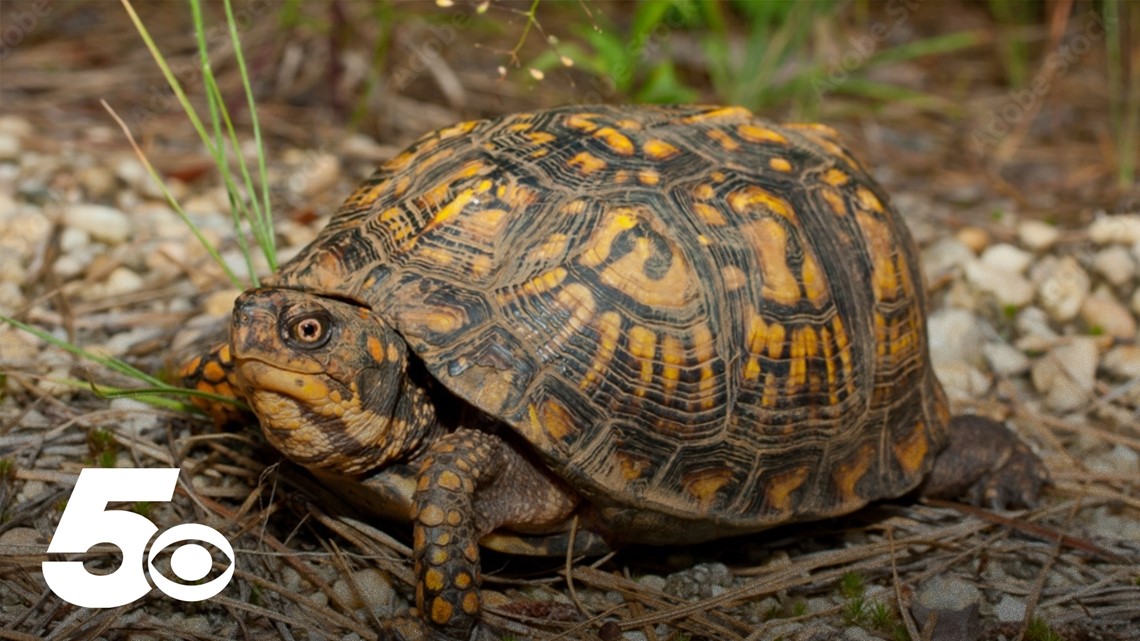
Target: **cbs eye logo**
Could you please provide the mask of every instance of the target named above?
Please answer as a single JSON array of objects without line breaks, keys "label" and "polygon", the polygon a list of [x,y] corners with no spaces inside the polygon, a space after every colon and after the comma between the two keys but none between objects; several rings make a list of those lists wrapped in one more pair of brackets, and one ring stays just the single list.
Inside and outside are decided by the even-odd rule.
[{"label": "cbs eye logo", "polygon": [[[108,502],[169,502],[173,497],[179,472],[179,468],[126,469],[83,469],[48,548],[47,553],[84,553],[97,543],[110,542],[121,549],[124,559],[116,571],[105,575],[90,574],[81,561],[47,561],[42,563],[43,574],[49,588],[59,597],[77,606],[96,608],[118,607],[132,602],[149,593],[152,584],[170,597],[184,601],[201,601],[214,596],[227,586],[235,571],[235,559],[232,547],[220,532],[205,525],[192,523],[173,526],[154,537],[159,528],[141,514],[107,508]],[[203,541],[220,549],[230,560],[229,567],[217,578],[201,585],[188,585],[170,580],[155,569],[154,561],[165,548],[182,541]],[[192,582],[204,578],[213,566],[210,552],[197,543],[187,543],[175,549],[170,558],[170,570],[183,581]],[[141,558],[146,557],[146,573],[142,563],[132,560]],[[151,551],[146,554],[148,541]]]}]

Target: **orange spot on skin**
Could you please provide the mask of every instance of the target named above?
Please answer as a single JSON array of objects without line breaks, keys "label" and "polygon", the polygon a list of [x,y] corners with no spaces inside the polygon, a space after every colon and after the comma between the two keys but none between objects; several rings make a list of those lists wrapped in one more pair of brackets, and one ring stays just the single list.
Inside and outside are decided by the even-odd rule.
[{"label": "orange spot on skin", "polygon": [[449,470],[444,470],[439,476],[437,480],[437,485],[445,489],[453,491],[459,491],[462,487],[462,482],[459,476],[455,473]]},{"label": "orange spot on skin", "polygon": [[438,505],[430,504],[422,509],[418,515],[418,520],[424,525],[428,527],[435,527],[441,525],[444,521],[445,513]]},{"label": "orange spot on skin", "polygon": [[480,597],[477,591],[472,591],[463,595],[461,603],[461,606],[464,612],[469,615],[476,615],[480,610]]},{"label": "orange spot on skin", "polygon": [[436,597],[432,603],[430,616],[433,622],[438,625],[444,625],[452,618],[453,612],[453,606],[441,597]]},{"label": "orange spot on skin", "polygon": [[926,463],[929,450],[929,442],[927,438],[925,425],[921,421],[916,424],[911,432],[905,436],[896,439],[893,447],[896,458],[906,474],[913,476],[920,472]]},{"label": "orange spot on skin", "polygon": [[[211,360],[206,363],[202,370],[202,375],[205,380],[215,384],[225,380],[227,372],[218,362]],[[198,362],[196,358],[195,365],[195,370]]]},{"label": "orange spot on skin", "polygon": [[773,511],[780,513],[787,513],[792,506],[792,493],[800,487],[808,477],[809,469],[806,465],[787,472],[775,475],[768,480],[765,492],[766,501]]},{"label": "orange spot on skin", "polygon": [[455,577],[453,582],[454,586],[461,589],[465,589],[471,586],[473,582],[471,575],[465,572],[460,572]]},{"label": "orange spot on skin", "polygon": [[426,588],[431,591],[437,593],[443,590],[444,586],[444,577],[442,572],[436,568],[430,568],[425,572],[423,581]]}]

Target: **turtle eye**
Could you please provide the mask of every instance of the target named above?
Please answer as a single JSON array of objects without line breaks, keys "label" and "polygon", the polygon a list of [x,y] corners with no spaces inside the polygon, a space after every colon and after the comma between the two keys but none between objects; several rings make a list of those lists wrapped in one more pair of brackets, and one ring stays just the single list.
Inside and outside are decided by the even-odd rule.
[{"label": "turtle eye", "polygon": [[332,329],[329,317],[323,313],[310,313],[290,320],[287,326],[287,337],[289,342],[300,348],[309,349],[316,349],[328,342]]}]

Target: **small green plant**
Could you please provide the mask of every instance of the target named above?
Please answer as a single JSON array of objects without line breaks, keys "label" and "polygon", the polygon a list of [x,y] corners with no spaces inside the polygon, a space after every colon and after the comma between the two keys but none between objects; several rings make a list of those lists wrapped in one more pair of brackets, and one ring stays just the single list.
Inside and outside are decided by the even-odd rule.
[{"label": "small green plant", "polygon": [[[1104,0],[1101,8],[1104,23],[1108,71],[1110,106],[1110,121],[1117,147],[1117,177],[1119,186],[1123,191],[1134,187],[1137,169],[1137,150],[1140,146],[1140,64],[1136,64],[1134,55],[1136,34],[1140,34],[1140,13],[1133,4],[1116,0]],[[1128,46],[1129,38],[1133,39],[1132,48]]]},{"label": "small green plant", "polygon": [[847,599],[851,599],[861,597],[865,594],[866,587],[864,578],[861,574],[852,571],[844,574],[840,580],[840,592],[843,597]]},{"label": "small green plant", "polygon": [[851,626],[865,626],[869,618],[867,607],[865,600],[862,596],[848,597],[841,611],[841,617],[845,624]]},{"label": "small green plant", "polygon": [[791,609],[792,617],[802,617],[808,613],[808,605],[806,600],[798,599],[793,602]]},{"label": "small green plant", "polygon": [[112,432],[102,429],[93,429],[87,432],[87,445],[90,458],[98,467],[109,468],[115,467],[119,446]]},{"label": "small green plant", "polygon": [[5,458],[0,458],[0,482],[7,482],[11,481],[15,478],[16,470],[16,464],[11,459]]},{"label": "small green plant", "polygon": [[1041,617],[1034,617],[1030,622],[1026,629],[1024,637],[1025,641],[1065,641],[1063,637],[1059,634]]},{"label": "small green plant", "polygon": [[140,501],[133,504],[132,511],[149,519],[151,514],[153,505],[148,501]]}]

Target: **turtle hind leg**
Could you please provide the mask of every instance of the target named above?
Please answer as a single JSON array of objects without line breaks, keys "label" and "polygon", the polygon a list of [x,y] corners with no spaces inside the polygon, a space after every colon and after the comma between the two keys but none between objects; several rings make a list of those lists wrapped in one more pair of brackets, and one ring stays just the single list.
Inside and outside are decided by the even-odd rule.
[{"label": "turtle hind leg", "polygon": [[1032,506],[1036,504],[1042,488],[1048,481],[1048,476],[1042,463],[1026,444],[1002,424],[984,417],[972,415],[961,415],[953,418],[949,427],[949,443],[938,455],[921,491],[922,495],[934,498],[963,498],[974,504],[1000,509]]}]

